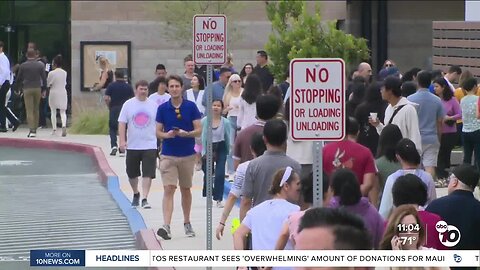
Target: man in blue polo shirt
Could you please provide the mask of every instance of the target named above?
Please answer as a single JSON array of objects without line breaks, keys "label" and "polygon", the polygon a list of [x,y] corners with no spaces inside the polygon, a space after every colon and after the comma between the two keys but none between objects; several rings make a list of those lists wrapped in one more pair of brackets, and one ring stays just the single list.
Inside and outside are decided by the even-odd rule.
[{"label": "man in blue polo shirt", "polygon": [[183,82],[181,77],[177,75],[172,75],[167,78],[167,87],[172,98],[158,107],[156,119],[157,123],[156,132],[158,138],[163,140],[162,149],[160,159],[160,171],[164,187],[163,210],[164,224],[156,233],[165,240],[171,239],[170,225],[174,206],[174,194],[177,187],[177,182],[180,187],[183,212],[184,216],[184,224],[185,234],[190,237],[194,237],[195,233],[192,228],[190,221],[190,215],[192,200],[191,190],[195,161],[195,137],[201,136],[201,115],[195,103],[182,98],[182,90]]},{"label": "man in blue polo shirt", "polygon": [[418,104],[416,107],[418,116],[421,139],[421,155],[423,167],[435,180],[435,169],[437,165],[438,154],[440,146],[440,141],[442,126],[445,114],[441,99],[435,95],[429,92],[428,88],[431,82],[431,72],[423,70],[418,73],[416,78],[418,85],[417,92],[407,97],[408,101]]}]

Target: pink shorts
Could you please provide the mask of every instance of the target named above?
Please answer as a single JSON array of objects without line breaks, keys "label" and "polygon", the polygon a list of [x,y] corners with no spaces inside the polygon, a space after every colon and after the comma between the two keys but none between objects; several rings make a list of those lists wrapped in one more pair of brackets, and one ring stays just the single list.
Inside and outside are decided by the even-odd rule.
[{"label": "pink shorts", "polygon": [[202,145],[200,144],[195,144],[194,149],[196,153],[201,153],[202,151]]}]

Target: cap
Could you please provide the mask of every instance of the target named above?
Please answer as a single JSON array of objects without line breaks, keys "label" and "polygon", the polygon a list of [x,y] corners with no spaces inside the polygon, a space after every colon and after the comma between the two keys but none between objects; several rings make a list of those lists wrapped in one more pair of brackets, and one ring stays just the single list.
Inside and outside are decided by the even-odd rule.
[{"label": "cap", "polygon": [[387,73],[388,75],[386,76],[399,76],[400,73],[397,67],[388,67],[387,69]]},{"label": "cap", "polygon": [[473,189],[478,185],[480,174],[477,169],[473,166],[467,164],[463,164],[458,166],[451,172],[455,175],[456,178],[469,187]]},{"label": "cap", "polygon": [[385,68],[383,68],[383,70],[382,68],[378,74],[377,79],[378,81],[382,81],[383,83],[384,79],[388,76],[388,70]]}]

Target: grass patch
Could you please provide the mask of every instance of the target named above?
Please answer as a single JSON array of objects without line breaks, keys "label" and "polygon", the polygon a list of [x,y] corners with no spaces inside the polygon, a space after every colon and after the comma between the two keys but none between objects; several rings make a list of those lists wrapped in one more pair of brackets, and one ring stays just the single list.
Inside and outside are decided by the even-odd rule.
[{"label": "grass patch", "polygon": [[109,128],[108,124],[109,120],[109,112],[104,110],[92,110],[90,111],[86,111],[79,113],[79,115],[74,117],[71,128],[70,127],[70,132],[74,134],[101,135],[107,135],[109,132]]}]

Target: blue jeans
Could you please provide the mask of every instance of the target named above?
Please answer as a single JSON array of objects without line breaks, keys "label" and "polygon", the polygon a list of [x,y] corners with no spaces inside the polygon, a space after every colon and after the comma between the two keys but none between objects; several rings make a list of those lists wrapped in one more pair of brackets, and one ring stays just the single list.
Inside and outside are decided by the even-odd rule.
[{"label": "blue jeans", "polygon": [[[230,121],[231,127],[230,140],[230,144],[233,145],[236,138],[237,130],[237,116],[229,116],[228,119]],[[235,172],[234,168],[233,155],[233,150],[232,148],[229,154],[228,152],[227,161],[227,171],[229,174],[233,174]]]},{"label": "blue jeans", "polygon": [[466,164],[472,164],[472,154],[473,154],[475,158],[474,162],[475,162],[474,166],[476,166],[477,170],[480,170],[480,130],[477,130],[473,132],[463,132],[463,140],[464,154],[463,163]]},{"label": "blue jeans", "polygon": [[[227,157],[226,144],[223,140],[222,142],[213,143],[212,146],[213,151],[214,171],[213,194],[213,200],[218,201],[222,201],[223,197],[224,190],[225,172],[225,166]],[[202,157],[202,169],[204,173],[204,180],[202,193],[203,197],[206,197],[206,157]]]},{"label": "blue jeans", "polygon": [[111,148],[119,146],[117,144],[118,123],[118,119],[122,106],[116,106],[111,108],[110,107],[109,120],[109,132],[111,144]]}]

